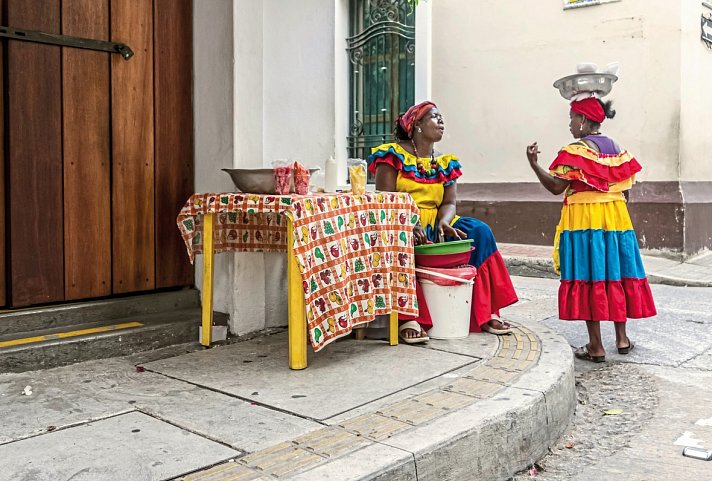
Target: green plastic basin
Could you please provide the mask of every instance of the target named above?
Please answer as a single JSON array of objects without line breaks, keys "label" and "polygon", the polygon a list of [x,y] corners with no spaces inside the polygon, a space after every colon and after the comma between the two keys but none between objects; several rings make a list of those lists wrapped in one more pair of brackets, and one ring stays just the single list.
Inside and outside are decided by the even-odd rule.
[{"label": "green plastic basin", "polygon": [[468,239],[461,240],[439,243],[427,244],[416,246],[414,248],[416,254],[452,254],[456,253],[469,252],[472,240]]}]

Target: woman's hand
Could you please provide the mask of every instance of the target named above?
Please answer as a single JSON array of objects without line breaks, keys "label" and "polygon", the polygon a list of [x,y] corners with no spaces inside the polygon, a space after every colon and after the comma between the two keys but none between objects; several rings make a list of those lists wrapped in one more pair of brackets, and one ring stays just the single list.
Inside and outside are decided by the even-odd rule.
[{"label": "woman's hand", "polygon": [[450,226],[448,222],[442,220],[438,222],[438,237],[440,242],[444,242],[446,237],[453,237],[459,239],[467,239],[467,234],[460,230]]},{"label": "woman's hand", "polygon": [[536,164],[538,161],[538,153],[541,153],[540,152],[538,148],[537,142],[535,142],[529,145],[528,144],[526,151],[527,157],[530,163],[532,163]]},{"label": "woman's hand", "polygon": [[420,225],[416,225],[414,228],[414,243],[417,247],[417,245],[422,245],[427,243],[427,236],[424,229]]},{"label": "woman's hand", "polygon": [[541,184],[550,192],[555,195],[558,195],[564,192],[569,186],[569,181],[552,175],[546,170],[538,164],[538,155],[540,152],[538,148],[537,141],[527,146],[526,153],[530,166],[537,176]]}]

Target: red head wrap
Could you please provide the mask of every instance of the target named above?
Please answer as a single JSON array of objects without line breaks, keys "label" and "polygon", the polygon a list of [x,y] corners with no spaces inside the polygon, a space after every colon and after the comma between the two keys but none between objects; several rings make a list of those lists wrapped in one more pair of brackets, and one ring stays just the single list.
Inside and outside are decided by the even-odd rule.
[{"label": "red head wrap", "polygon": [[398,122],[401,127],[406,133],[408,137],[412,137],[412,133],[415,125],[425,114],[433,108],[437,108],[435,103],[428,101],[423,102],[409,108],[403,115],[399,117]]},{"label": "red head wrap", "polygon": [[599,124],[605,120],[605,112],[598,99],[594,97],[590,97],[580,101],[575,101],[571,102],[571,111],[580,114],[593,121]]}]

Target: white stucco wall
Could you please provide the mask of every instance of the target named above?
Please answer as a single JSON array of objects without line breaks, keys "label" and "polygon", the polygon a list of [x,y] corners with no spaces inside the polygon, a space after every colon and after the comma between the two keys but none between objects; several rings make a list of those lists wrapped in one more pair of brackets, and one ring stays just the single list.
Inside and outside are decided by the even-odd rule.
[{"label": "white stucco wall", "polygon": [[[197,191],[234,191],[228,176],[219,170],[224,167],[249,168],[269,167],[276,158],[296,159],[308,166],[323,167],[326,159],[335,153],[336,133],[335,110],[336,98],[346,93],[335,91],[335,36],[337,18],[343,27],[343,8],[346,0],[201,0],[194,10],[196,175]],[[241,334],[272,326],[287,325],[285,255],[254,253],[218,254],[215,265],[215,309],[230,314],[230,332]],[[202,283],[201,258],[196,263],[196,285]]]},{"label": "white stucco wall", "polygon": [[335,9],[334,0],[264,0],[264,20],[266,29],[263,38],[264,133],[263,140],[265,165],[269,166],[271,161],[278,158],[296,159],[308,166],[323,166],[326,159],[334,153],[334,47]]},{"label": "white stucco wall", "polygon": [[712,91],[710,87],[712,76],[712,50],[707,48],[700,38],[700,22],[701,14],[710,15],[712,11],[701,6],[701,2],[692,0],[682,1],[682,34],[681,51],[682,73],[681,78],[682,84],[680,130],[680,159],[681,163],[680,176],[682,181],[712,181],[712,116],[709,111],[712,104]]},{"label": "white stucco wall", "polygon": [[[195,172],[195,188],[197,192],[218,192],[232,190],[232,184],[227,175],[219,170],[231,166],[233,161],[233,80],[232,76],[233,52],[232,0],[201,0],[199,5],[195,5],[193,14],[194,102]],[[233,262],[230,256],[221,254],[216,263],[214,282],[214,307],[217,311],[231,313],[233,308],[233,298],[230,293],[232,284]],[[195,263],[196,285],[202,285],[202,256],[198,256]]]},{"label": "white stucco wall", "polygon": [[681,52],[680,43],[680,0],[626,0],[606,5],[563,11],[561,1],[521,0],[432,0],[433,44],[432,98],[439,104],[446,120],[446,134],[439,149],[459,154],[464,164],[463,182],[518,182],[535,181],[525,159],[525,145],[537,139],[542,151],[542,163],[547,163],[561,146],[570,142],[567,103],[551,85],[557,78],[574,73],[576,64],[585,61],[604,65],[615,60],[621,63],[620,79],[609,98],[614,100],[618,116],[604,124],[603,131],[615,138],[637,156],[645,166],[640,180],[676,180],[678,176],[678,144]]}]

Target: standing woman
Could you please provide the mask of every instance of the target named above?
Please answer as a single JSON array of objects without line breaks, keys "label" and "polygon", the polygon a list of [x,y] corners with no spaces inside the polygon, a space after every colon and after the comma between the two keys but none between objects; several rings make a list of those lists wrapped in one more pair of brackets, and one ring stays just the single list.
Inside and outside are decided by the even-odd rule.
[{"label": "standing woman", "polygon": [[[407,192],[412,196],[420,211],[420,225],[415,227],[414,238],[416,245],[450,239],[472,239],[475,248],[469,263],[477,268],[470,321],[470,332],[484,331],[498,335],[511,333],[511,326],[499,317],[499,310],[518,300],[505,264],[499,252],[492,232],[488,225],[476,219],[456,216],[457,179],[462,175],[458,158],[450,154],[443,154],[435,150],[435,143],[442,139],[445,127],[443,117],[434,103],[426,101],[412,107],[396,121],[395,136],[397,141],[373,148],[369,160],[369,170],[376,175],[376,189],[380,191]],[[417,320],[401,324],[398,332],[405,343],[422,342],[428,339],[426,332],[433,324],[423,297],[418,295],[420,314]]]},{"label": "standing woman", "polygon": [[564,192],[564,203],[555,238],[554,265],[561,278],[558,297],[560,320],[586,320],[590,342],[573,353],[578,358],[598,363],[605,361],[605,350],[601,339],[600,321],[614,321],[617,351],[625,355],[635,346],[626,333],[627,318],[647,318],[657,314],[640,255],[637,240],[626,205],[628,192],[641,168],[636,159],[610,138],[600,133],[601,123],[607,118],[613,118],[615,114],[610,101],[604,102],[592,96],[585,99],[571,102],[569,131],[577,141],[562,148],[547,172],[537,163],[539,150],[536,142],[527,147],[527,156],[531,167],[544,187],[556,196]]}]

